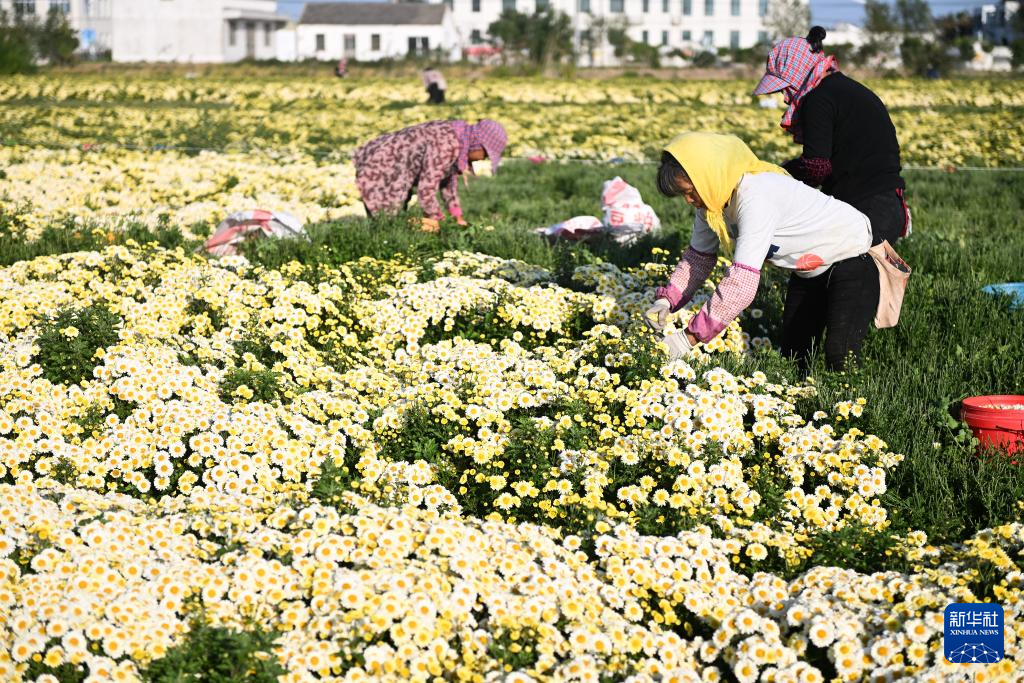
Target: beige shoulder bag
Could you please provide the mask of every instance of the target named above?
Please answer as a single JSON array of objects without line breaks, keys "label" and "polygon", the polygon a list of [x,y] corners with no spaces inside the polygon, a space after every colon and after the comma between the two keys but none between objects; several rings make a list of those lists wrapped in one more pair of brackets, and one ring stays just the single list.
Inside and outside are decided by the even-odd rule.
[{"label": "beige shoulder bag", "polygon": [[876,327],[880,329],[893,327],[898,323],[905,291],[912,269],[899,256],[886,239],[880,243],[870,248],[868,253],[872,256],[878,268],[880,285],[879,301],[874,322]]}]

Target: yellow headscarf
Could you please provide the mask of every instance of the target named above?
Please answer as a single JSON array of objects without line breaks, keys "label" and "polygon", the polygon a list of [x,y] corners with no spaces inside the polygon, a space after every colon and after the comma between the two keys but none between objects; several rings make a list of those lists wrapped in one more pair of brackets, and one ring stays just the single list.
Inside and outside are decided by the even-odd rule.
[{"label": "yellow headscarf", "polygon": [[759,160],[744,142],[734,135],[692,132],[677,136],[664,149],[678,161],[694,185],[695,189],[706,206],[707,223],[719,238],[721,244],[727,255],[733,252],[732,239],[728,232],[723,213],[724,208],[744,174],[768,172],[789,175],[784,169],[774,164]]}]

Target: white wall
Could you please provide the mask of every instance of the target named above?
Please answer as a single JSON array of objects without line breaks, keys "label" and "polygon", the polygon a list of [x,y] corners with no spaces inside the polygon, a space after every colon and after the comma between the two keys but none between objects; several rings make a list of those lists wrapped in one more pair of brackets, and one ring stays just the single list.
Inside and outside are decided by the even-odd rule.
[{"label": "white wall", "polygon": [[194,62],[223,62],[226,25],[222,18],[222,6],[218,0],[114,0],[113,41],[113,60],[119,62],[156,62],[171,61]]},{"label": "white wall", "polygon": [[[269,46],[265,38],[268,18],[276,12],[276,0],[113,0],[113,60],[120,62],[180,62],[213,63],[238,60],[246,57],[250,45],[255,58],[266,59],[276,57],[277,51],[273,27]],[[229,18],[239,21],[232,46]]]},{"label": "white wall", "polygon": [[[707,30],[712,32],[713,47],[729,47],[733,31],[739,31],[739,47],[751,47],[758,42],[764,29],[761,0],[739,0],[739,16],[732,16],[732,0],[713,0],[713,12],[710,17],[705,15],[705,0],[650,0],[645,4],[644,0],[622,0],[622,13],[612,11],[613,0],[551,0],[551,6],[569,16],[579,39],[579,32],[588,29],[593,18],[602,16],[608,21],[622,20],[628,24],[628,33],[633,40],[641,41],[646,30],[648,44],[660,46],[665,32],[669,49],[701,43]],[[488,26],[498,18],[504,6],[504,0],[477,0],[478,11],[474,11],[474,0],[453,0],[454,15],[458,30],[468,46],[476,30],[486,42]],[[515,9],[528,14],[533,13],[537,6],[536,0],[515,0]],[[689,5],[690,14],[684,14],[684,5]],[[610,52],[610,46],[606,44],[601,52]],[[684,31],[689,31],[689,41],[684,40]],[[583,63],[587,61],[586,56],[580,56]]]},{"label": "white wall", "polygon": [[[258,19],[242,19],[227,20],[225,30],[224,61],[230,62],[239,61],[248,57],[261,60],[274,59],[278,57],[277,37],[278,30],[275,23]],[[232,25],[234,37],[232,38]]]},{"label": "white wall", "polygon": [[[336,60],[343,56],[360,61],[372,61],[388,58],[400,58],[407,55],[409,38],[427,38],[430,51],[441,47],[450,59],[458,59],[459,40],[453,24],[437,25],[360,25],[352,26],[300,24],[297,28],[297,44],[296,51],[298,59]],[[344,35],[355,36],[355,52],[346,55],[344,51]],[[317,35],[324,35],[324,50],[317,50]],[[379,36],[379,49],[373,50],[373,35]]]}]

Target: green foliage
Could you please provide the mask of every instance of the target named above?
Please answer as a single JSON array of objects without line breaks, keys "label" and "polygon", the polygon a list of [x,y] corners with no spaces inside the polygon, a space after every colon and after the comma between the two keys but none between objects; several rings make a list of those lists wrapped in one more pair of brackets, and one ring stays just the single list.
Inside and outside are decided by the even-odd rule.
[{"label": "green foliage", "polygon": [[6,75],[22,73],[30,73],[35,70],[35,52],[31,34],[18,22],[12,21],[4,11],[0,10],[0,75]]},{"label": "green foliage", "polygon": [[51,8],[45,19],[37,28],[37,49],[41,58],[51,65],[66,65],[72,63],[74,59],[74,54],[79,45],[76,31],[71,27],[67,15],[55,9]]},{"label": "green foliage", "polygon": [[228,404],[237,400],[271,402],[279,398],[282,391],[281,374],[271,370],[252,370],[236,368],[226,372],[218,387],[220,398]]},{"label": "green foliage", "polygon": [[868,0],[865,4],[865,15],[864,28],[870,34],[903,33],[922,33],[932,30],[934,23],[930,8],[926,0],[897,0],[893,5],[880,0]]},{"label": "green foliage", "polygon": [[934,71],[941,75],[947,74],[955,65],[955,60],[947,52],[947,47],[942,43],[924,40],[913,36],[908,36],[902,41],[900,49],[904,67],[910,72],[919,76],[925,76]]},{"label": "green foliage", "polygon": [[489,25],[488,33],[501,44],[506,52],[505,58],[525,52],[532,63],[538,66],[544,66],[559,62],[573,56],[573,31],[570,19],[567,15],[550,7],[546,7],[530,15],[513,10],[504,10],[497,20]]},{"label": "green foliage", "polygon": [[39,322],[38,350],[34,360],[42,367],[42,376],[55,384],[75,384],[92,377],[93,370],[97,363],[96,352],[112,345],[118,340],[118,327],[121,321],[117,315],[100,305],[91,305],[81,309],[65,308]]},{"label": "green foliage", "polygon": [[708,51],[702,51],[693,58],[693,66],[700,68],[709,68],[714,66],[717,62],[717,57],[715,53]]},{"label": "green foliage", "polygon": [[1024,66],[1024,39],[1018,39],[1013,41],[1011,45],[1012,54],[1011,63],[1013,68],[1017,69]]},{"label": "green foliage", "polygon": [[504,627],[497,627],[492,635],[492,639],[488,644],[488,654],[510,670],[520,671],[527,670],[536,664],[541,654],[536,650],[536,643],[540,636],[531,628],[510,630]]},{"label": "green foliage", "polygon": [[616,23],[608,26],[607,31],[608,42],[613,46],[615,57],[626,58],[633,62],[644,64],[653,68],[660,67],[660,53],[658,47],[645,42],[633,40],[628,33],[628,25],[623,23]]},{"label": "green foliage", "polygon": [[76,33],[71,27],[65,14],[55,10],[49,11],[45,19],[40,21],[34,17],[13,16],[0,9],[0,74],[30,73],[35,70],[36,61],[41,60],[52,65],[62,65],[71,63],[79,44]]},{"label": "green foliage", "polygon": [[277,634],[260,630],[240,631],[205,624],[196,619],[193,623],[183,642],[168,651],[163,658],[153,661],[142,673],[142,679],[148,683],[250,683],[275,683],[285,672],[272,653],[272,646]]},{"label": "green foliage", "polygon": [[88,672],[84,665],[75,665],[68,663],[62,664],[56,667],[51,667],[41,662],[29,661],[27,670],[23,676],[23,680],[37,680],[44,675],[49,675],[55,677],[59,683],[82,683],[88,678]]}]

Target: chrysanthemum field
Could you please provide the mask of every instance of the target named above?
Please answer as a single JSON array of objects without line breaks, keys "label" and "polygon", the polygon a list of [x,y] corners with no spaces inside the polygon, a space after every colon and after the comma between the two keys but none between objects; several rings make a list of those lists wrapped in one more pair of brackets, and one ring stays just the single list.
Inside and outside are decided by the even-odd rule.
[{"label": "chrysanthemum field", "polygon": [[[1024,173],[1024,103],[1018,81],[871,82],[892,110],[905,152],[915,233],[898,248],[915,270],[899,328],[871,333],[861,365],[845,374],[801,373],[774,350],[784,278],[770,275],[751,310],[713,343],[674,363],[636,321],[689,239],[690,208],[657,196],[650,165],[660,142],[687,127],[737,132],[765,157],[780,162],[796,151],[777,127],[779,110],[762,109],[748,95],[751,82],[452,80],[450,109],[427,108],[415,83],[378,77],[339,81],[271,71],[225,69],[188,78],[180,72],[73,73],[10,79],[0,84],[0,567],[0,681],[769,681],[1020,681],[1024,661],[1024,470],[1004,455],[980,453],[955,415],[958,399],[982,393],[1024,393],[1024,313],[979,291],[983,284],[1024,279]],[[475,178],[461,193],[470,228],[444,225],[439,237],[412,231],[405,217],[373,224],[364,219],[347,154],[376,133],[432,118],[486,116],[506,122],[513,157],[544,155],[543,165],[512,158],[495,178]],[[598,210],[601,182],[618,174],[641,189],[666,226],[657,238],[636,246],[548,247],[530,229]],[[943,659],[943,609],[952,602],[998,602],[1005,609],[1005,660],[993,665],[950,664]],[[212,261],[192,251],[228,212],[253,208],[291,211],[308,223],[310,240],[254,243],[241,255]],[[676,323],[681,325],[712,290],[711,283]],[[949,170],[965,164],[997,170]]]}]

